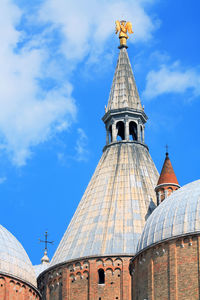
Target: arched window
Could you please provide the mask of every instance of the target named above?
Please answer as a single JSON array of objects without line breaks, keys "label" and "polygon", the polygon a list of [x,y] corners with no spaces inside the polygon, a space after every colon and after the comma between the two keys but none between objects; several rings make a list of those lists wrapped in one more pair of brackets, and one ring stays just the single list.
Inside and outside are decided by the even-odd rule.
[{"label": "arched window", "polygon": [[125,128],[124,123],[125,122],[120,121],[116,124],[117,134],[117,138],[118,142],[120,140],[124,140],[125,138],[125,131],[124,126]]},{"label": "arched window", "polygon": [[165,198],[165,190],[163,188],[160,190],[161,194],[161,203]]},{"label": "arched window", "polygon": [[172,194],[173,190],[170,186],[168,189],[167,196],[170,196]]},{"label": "arched window", "polygon": [[109,142],[110,144],[113,140],[112,135],[112,125],[110,125],[109,130]]},{"label": "arched window", "polygon": [[140,139],[142,143],[143,141],[143,129],[141,125],[140,127]]},{"label": "arched window", "polygon": [[99,279],[98,283],[100,284],[104,284],[105,282],[105,274],[103,269],[99,269],[98,272]]},{"label": "arched window", "polygon": [[130,139],[138,141],[137,140],[137,124],[135,122],[131,121],[129,124],[129,135]]}]

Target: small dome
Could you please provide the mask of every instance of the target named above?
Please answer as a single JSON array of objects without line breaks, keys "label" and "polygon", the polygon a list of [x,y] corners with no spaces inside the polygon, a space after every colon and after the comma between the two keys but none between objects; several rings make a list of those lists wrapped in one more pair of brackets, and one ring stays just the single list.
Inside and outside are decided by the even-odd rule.
[{"label": "small dome", "polygon": [[16,277],[33,285],[36,286],[36,278],[34,270],[30,260],[27,254],[22,246],[16,238],[6,229],[1,225],[0,226],[0,273],[4,273],[14,277]]},{"label": "small dome", "polygon": [[38,265],[35,265],[34,268],[36,276],[37,277],[44,271],[49,267],[50,263],[48,262],[44,262]]},{"label": "small dome", "polygon": [[45,248],[44,255],[41,260],[41,264],[37,265],[34,266],[35,274],[36,272],[36,277],[37,277],[44,271],[49,267],[50,263],[50,261],[47,255],[47,251]]},{"label": "small dome", "polygon": [[163,201],[154,211],[150,216],[147,221],[140,239],[138,244],[137,251],[138,252],[145,248],[161,241],[186,234],[200,232],[200,179],[184,186],[175,192],[170,196]]}]

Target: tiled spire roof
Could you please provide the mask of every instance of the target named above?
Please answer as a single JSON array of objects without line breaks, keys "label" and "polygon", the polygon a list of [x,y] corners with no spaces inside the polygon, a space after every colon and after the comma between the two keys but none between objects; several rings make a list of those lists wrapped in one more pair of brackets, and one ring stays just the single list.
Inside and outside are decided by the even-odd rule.
[{"label": "tiled spire roof", "polygon": [[166,152],[166,156],[161,173],[157,184],[158,185],[169,183],[175,184],[179,185],[178,181],[173,168],[169,157],[168,152]]},{"label": "tiled spire roof", "polygon": [[143,110],[137,89],[134,77],[131,66],[126,48],[121,48],[120,51],[118,59],[117,65],[114,76],[110,94],[107,109],[107,111],[115,109],[128,108],[126,107],[138,110]]}]

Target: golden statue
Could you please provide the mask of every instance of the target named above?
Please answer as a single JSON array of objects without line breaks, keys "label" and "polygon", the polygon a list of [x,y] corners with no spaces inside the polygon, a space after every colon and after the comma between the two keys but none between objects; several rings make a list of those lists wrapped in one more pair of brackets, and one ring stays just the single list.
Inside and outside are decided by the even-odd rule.
[{"label": "golden statue", "polygon": [[131,22],[127,22],[123,20],[122,21],[118,21],[114,22],[116,23],[116,31],[115,33],[117,34],[119,32],[120,45],[119,48],[126,47],[127,49],[126,42],[128,38],[129,38],[127,34],[127,30],[129,33],[129,34],[133,33],[132,28],[132,24]]}]

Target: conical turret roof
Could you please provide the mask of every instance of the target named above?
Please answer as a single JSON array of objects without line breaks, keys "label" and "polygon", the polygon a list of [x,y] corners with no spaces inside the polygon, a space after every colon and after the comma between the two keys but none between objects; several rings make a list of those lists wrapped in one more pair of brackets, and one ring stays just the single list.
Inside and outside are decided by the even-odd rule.
[{"label": "conical turret roof", "polygon": [[139,144],[124,143],[122,142],[109,147],[104,151],[100,161],[68,228],[63,237],[51,262],[50,266],[73,259],[89,256],[128,255],[133,255],[135,251],[146,220],[155,207],[155,194],[154,190],[158,177],[158,173],[146,147]]},{"label": "conical turret roof", "polygon": [[121,48],[120,51],[112,85],[108,103],[107,110],[107,111],[115,109],[119,109],[128,107],[137,110],[143,110],[137,89],[134,77],[131,66],[126,48]]},{"label": "conical turret roof", "polygon": [[161,172],[157,185],[165,184],[169,183],[179,185],[178,181],[173,168],[169,157],[168,153],[167,151],[166,156]]}]

